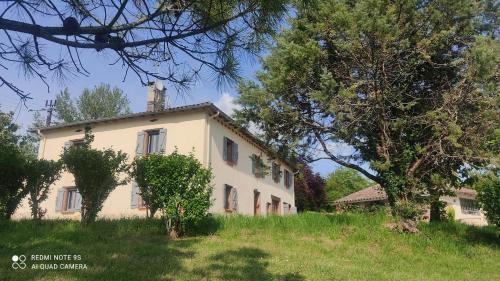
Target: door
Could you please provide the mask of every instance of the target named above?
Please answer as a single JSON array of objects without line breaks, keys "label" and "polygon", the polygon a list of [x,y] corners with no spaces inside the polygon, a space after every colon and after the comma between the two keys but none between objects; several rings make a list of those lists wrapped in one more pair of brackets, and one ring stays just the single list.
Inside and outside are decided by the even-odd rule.
[{"label": "door", "polygon": [[261,214],[261,206],[260,199],[260,192],[255,191],[254,194],[254,215],[256,216]]}]

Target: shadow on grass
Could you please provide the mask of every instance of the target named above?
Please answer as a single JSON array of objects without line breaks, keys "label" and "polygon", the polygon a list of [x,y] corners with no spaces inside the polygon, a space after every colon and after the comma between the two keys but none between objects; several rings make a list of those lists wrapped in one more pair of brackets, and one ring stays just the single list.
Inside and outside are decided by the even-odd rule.
[{"label": "shadow on grass", "polygon": [[432,232],[439,232],[443,233],[460,243],[475,244],[481,244],[487,246],[500,247],[500,228],[493,226],[484,226],[480,227],[467,225],[456,222],[435,222],[433,223],[429,223],[426,227]]},{"label": "shadow on grass", "polygon": [[241,281],[252,280],[257,280],[261,281],[268,280],[295,281],[305,280],[304,277],[297,273],[277,274],[273,274],[267,270],[269,264],[268,259],[270,255],[262,250],[257,248],[249,247],[242,247],[237,249],[224,251],[213,255],[208,258],[210,263],[204,267],[198,268],[193,271],[193,275],[196,276],[195,280],[236,280]]}]

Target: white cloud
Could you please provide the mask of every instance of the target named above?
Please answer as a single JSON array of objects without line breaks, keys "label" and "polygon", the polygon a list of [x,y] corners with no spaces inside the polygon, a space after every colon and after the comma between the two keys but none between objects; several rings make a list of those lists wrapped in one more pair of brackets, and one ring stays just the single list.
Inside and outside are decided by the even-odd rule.
[{"label": "white cloud", "polygon": [[224,92],[217,101],[214,102],[215,105],[225,113],[230,116],[232,116],[234,112],[234,110],[241,109],[240,105],[236,103],[236,98],[228,93]]}]

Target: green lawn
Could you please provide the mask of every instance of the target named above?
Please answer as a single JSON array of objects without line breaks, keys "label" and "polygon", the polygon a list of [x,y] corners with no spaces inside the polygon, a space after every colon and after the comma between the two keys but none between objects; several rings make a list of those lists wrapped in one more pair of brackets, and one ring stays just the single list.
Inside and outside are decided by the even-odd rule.
[{"label": "green lawn", "polygon": [[[456,224],[446,224],[420,225],[421,233],[414,235],[391,232],[383,226],[389,219],[382,212],[374,214],[342,214],[332,215],[308,213],[295,216],[263,218],[243,217],[214,217],[193,236],[173,241],[163,235],[160,222],[156,220],[132,220],[100,221],[87,228],[82,228],[77,221],[44,221],[38,224],[30,221],[12,222],[0,224],[0,280],[239,280],[395,280],[500,280],[500,230],[494,227],[477,228]],[[15,270],[11,268],[11,257],[15,254],[19,255],[46,254],[78,254],[89,268],[85,270],[38,270],[28,269],[32,263],[28,260],[28,268]]]}]

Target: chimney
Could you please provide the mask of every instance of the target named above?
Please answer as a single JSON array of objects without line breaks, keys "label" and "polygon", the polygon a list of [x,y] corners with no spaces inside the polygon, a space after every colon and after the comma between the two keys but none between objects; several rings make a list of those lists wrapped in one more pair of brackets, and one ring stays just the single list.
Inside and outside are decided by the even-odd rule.
[{"label": "chimney", "polygon": [[160,81],[155,81],[157,82],[149,82],[147,88],[148,86],[147,99],[147,112],[152,112],[161,111],[165,109],[165,102],[166,90],[165,88]]}]

